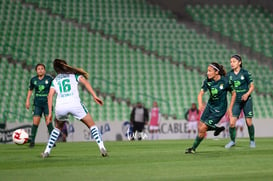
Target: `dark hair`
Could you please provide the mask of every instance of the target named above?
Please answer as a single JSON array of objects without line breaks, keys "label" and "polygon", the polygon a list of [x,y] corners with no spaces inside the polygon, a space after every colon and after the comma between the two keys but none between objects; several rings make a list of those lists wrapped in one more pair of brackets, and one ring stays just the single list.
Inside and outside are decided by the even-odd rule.
[{"label": "dark hair", "polygon": [[226,72],[223,66],[222,65],[215,62],[213,62],[209,65],[214,68],[214,70],[218,71],[219,73],[219,75],[224,76],[226,75]]},{"label": "dark hair", "polygon": [[234,58],[240,62],[241,62],[240,67],[242,67],[242,60],[241,56],[240,56],[236,54],[234,55],[230,58]]},{"label": "dark hair", "polygon": [[76,68],[68,65],[66,61],[64,60],[59,59],[55,59],[53,63],[54,69],[57,73],[58,74],[62,73],[67,74],[78,74],[82,75],[87,79],[88,79],[88,75],[89,76],[87,72],[80,68]]},{"label": "dark hair", "polygon": [[44,64],[40,63],[38,63],[35,67],[36,72],[37,71],[38,66],[43,66],[44,69],[46,69]]}]

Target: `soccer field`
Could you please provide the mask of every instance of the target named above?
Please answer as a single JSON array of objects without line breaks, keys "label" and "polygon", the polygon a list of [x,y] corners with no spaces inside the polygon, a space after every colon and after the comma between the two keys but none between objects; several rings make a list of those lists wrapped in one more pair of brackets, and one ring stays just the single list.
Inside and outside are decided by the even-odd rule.
[{"label": "soccer field", "polygon": [[257,147],[254,149],[249,148],[249,139],[238,139],[236,146],[228,150],[223,147],[230,140],[226,139],[215,140],[211,139],[204,140],[199,147],[196,154],[184,154],[184,150],[192,145],[193,140],[173,140],[151,141],[137,141],[131,142],[127,141],[119,142],[105,142],[110,156],[105,158],[101,157],[97,146],[95,142],[80,142],[58,143],[56,148],[53,149],[49,158],[43,159],[39,155],[44,149],[46,144],[38,144],[32,149],[28,148],[28,145],[0,144],[0,180],[66,180],[76,180],[80,181],[89,180],[105,180],[109,181],[116,180],[208,180],[273,180],[273,138],[258,138],[256,141]]}]

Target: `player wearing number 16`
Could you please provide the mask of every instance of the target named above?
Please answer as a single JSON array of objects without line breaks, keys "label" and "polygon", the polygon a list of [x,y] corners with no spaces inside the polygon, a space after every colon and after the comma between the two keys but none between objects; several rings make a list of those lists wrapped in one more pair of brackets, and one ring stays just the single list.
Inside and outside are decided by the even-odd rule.
[{"label": "player wearing number 16", "polygon": [[[62,127],[65,122],[68,118],[69,114],[82,121],[90,130],[91,134],[96,141],[102,156],[107,156],[107,152],[101,137],[100,133],[91,116],[85,106],[81,102],[79,95],[78,88],[78,82],[84,85],[88,92],[92,95],[95,102],[100,105],[103,105],[103,101],[97,96],[87,79],[88,79],[88,73],[81,69],[69,66],[64,60],[59,59],[55,59],[53,63],[55,71],[57,72],[57,76],[55,78],[52,82],[50,90],[48,96],[48,107],[52,107],[53,103],[53,98],[54,94],[57,94],[56,102],[55,107],[55,116],[56,126],[52,131],[45,150],[41,155],[44,158],[48,157],[54,144],[59,136]],[[49,120],[52,116],[52,111],[50,108],[48,118]]]}]

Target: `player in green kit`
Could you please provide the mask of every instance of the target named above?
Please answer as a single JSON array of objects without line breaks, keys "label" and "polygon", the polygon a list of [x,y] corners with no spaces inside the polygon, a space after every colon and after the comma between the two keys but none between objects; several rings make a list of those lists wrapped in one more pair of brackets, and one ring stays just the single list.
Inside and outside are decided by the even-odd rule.
[{"label": "player in green kit", "polygon": [[[199,110],[203,113],[200,119],[200,123],[198,127],[198,134],[194,142],[192,147],[186,149],[185,153],[195,153],[196,149],[202,141],[206,134],[206,131],[215,130],[214,135],[216,136],[220,134],[220,132],[224,130],[224,127],[217,127],[216,125],[226,113],[228,104],[227,99],[227,92],[232,92],[230,104],[228,111],[230,114],[236,97],[236,93],[233,89],[229,83],[227,78],[225,77],[226,73],[222,65],[214,62],[208,66],[207,73],[207,77],[204,81],[200,92],[199,93],[198,98]],[[209,91],[210,97],[207,104],[205,108],[204,107],[202,97],[206,91]]]},{"label": "player in green kit", "polygon": [[[30,145],[29,145],[31,148],[35,146],[35,140],[38,128],[42,114],[44,114],[46,120],[47,120],[47,116],[49,112],[47,98],[51,84],[51,83],[53,79],[51,76],[47,75],[46,76],[46,72],[45,65],[40,63],[38,64],[37,64],[35,68],[37,75],[31,78],[27,95],[26,104],[26,108],[29,109],[30,107],[30,99],[33,91],[34,89],[33,119],[33,123],[31,131],[30,141]],[[47,126],[49,134],[50,134],[53,129],[52,121],[50,120],[51,121],[46,121]]]},{"label": "player in green kit", "polygon": [[231,141],[226,145],[225,144],[225,148],[230,148],[234,146],[235,146],[236,131],[235,124],[240,114],[241,110],[244,112],[248,129],[250,140],[250,147],[255,149],[256,145],[254,139],[255,130],[254,129],[254,125],[252,124],[253,110],[253,106],[251,94],[253,92],[254,88],[254,84],[250,73],[246,70],[242,68],[242,60],[240,56],[238,55],[233,55],[230,60],[230,64],[232,69],[227,75],[227,77],[229,81],[234,87],[236,91],[236,100],[233,107],[232,112],[232,116],[230,119],[230,129],[229,127]]}]

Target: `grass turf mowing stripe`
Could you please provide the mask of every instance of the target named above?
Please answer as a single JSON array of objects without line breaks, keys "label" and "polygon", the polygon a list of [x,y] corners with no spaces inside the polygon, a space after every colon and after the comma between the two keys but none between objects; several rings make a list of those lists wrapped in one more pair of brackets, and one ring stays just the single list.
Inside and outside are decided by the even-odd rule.
[{"label": "grass turf mowing stripe", "polygon": [[229,149],[225,149],[224,145],[230,140],[226,139],[212,140],[214,139],[205,139],[198,148],[196,154],[184,154],[185,149],[192,145],[193,140],[171,140],[149,141],[137,141],[131,142],[127,141],[119,142],[104,142],[107,148],[110,156],[105,158],[101,157],[97,146],[95,142],[79,142],[57,143],[57,147],[53,149],[49,158],[45,159],[40,158],[40,154],[44,149],[47,144],[37,144],[33,149],[29,149],[28,145],[0,144],[0,176],[1,180],[13,180],[17,179],[24,180],[91,180],[169,180],[272,180],[273,176],[272,170],[273,166],[272,152],[273,150],[272,138],[256,138],[257,148],[253,149],[249,148],[249,143],[248,139],[237,139],[236,147]]}]

